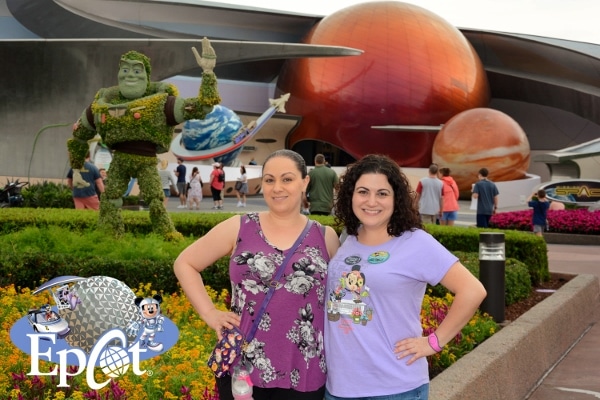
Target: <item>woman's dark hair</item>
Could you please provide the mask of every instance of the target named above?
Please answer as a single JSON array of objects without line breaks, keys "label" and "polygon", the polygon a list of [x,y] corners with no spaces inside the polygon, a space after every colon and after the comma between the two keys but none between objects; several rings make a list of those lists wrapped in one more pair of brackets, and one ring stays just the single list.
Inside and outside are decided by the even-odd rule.
[{"label": "woman's dark hair", "polygon": [[245,166],[241,165],[240,169],[241,169],[242,174],[246,174],[246,171]]},{"label": "woman's dark hair", "polygon": [[394,196],[394,209],[387,227],[388,234],[392,236],[400,236],[404,231],[419,229],[424,229],[418,213],[414,199],[414,193],[407,178],[401,170],[397,163],[386,155],[370,154],[349,165],[346,171],[340,178],[335,205],[335,211],[336,223],[346,228],[348,234],[355,236],[361,223],[353,212],[352,205],[352,200],[357,180],[364,174],[375,173],[385,175],[392,188]]},{"label": "woman's dark hair", "polygon": [[445,176],[450,176],[450,172],[451,172],[449,168],[447,167],[443,167],[439,169],[439,172],[443,175],[441,176],[447,177]]},{"label": "woman's dark hair", "polygon": [[192,175],[193,177],[194,173],[198,173],[199,171],[198,167],[193,167],[192,171]]},{"label": "woman's dark hair", "polygon": [[278,157],[285,157],[293,161],[298,169],[301,173],[301,177],[304,178],[307,176],[307,170],[306,163],[302,156],[296,152],[291,150],[286,149],[282,149],[274,152],[269,155],[265,160],[263,164],[263,173],[264,171],[264,167],[270,159]]}]

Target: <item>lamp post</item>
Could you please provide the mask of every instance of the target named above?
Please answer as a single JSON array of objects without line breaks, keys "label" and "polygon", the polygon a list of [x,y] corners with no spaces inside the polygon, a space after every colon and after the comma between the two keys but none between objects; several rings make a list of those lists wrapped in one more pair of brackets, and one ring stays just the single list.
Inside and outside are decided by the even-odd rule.
[{"label": "lamp post", "polygon": [[479,255],[480,267],[479,278],[488,294],[481,304],[480,308],[482,312],[488,313],[497,322],[503,322],[505,318],[505,244],[504,233],[481,232],[479,243]]}]

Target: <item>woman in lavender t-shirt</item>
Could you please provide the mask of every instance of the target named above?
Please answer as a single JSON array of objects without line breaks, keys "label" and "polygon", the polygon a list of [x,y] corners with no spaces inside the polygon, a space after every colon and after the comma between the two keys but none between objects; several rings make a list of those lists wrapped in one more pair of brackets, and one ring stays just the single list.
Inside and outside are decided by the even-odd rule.
[{"label": "woman in lavender t-shirt", "polygon": [[[437,352],[457,334],[473,315],[486,294],[482,285],[455,257],[430,235],[424,231],[410,192],[409,182],[396,163],[385,155],[367,155],[349,167],[340,180],[335,207],[336,216],[345,224],[348,235],[329,265],[327,283],[327,303],[325,333],[325,345],[328,373],[325,399],[379,399],[428,399],[429,377],[426,357]],[[455,294],[455,299],[446,317],[435,332],[425,335],[421,326],[420,311],[427,284],[436,285],[440,282]]]}]

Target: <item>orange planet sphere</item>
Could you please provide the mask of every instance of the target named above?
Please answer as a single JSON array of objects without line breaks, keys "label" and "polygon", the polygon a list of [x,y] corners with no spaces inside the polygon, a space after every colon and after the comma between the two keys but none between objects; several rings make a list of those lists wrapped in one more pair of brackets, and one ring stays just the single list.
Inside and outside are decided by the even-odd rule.
[{"label": "orange planet sphere", "polygon": [[475,108],[458,114],[448,121],[443,127],[436,138],[433,146],[432,155],[433,161],[441,167],[448,167],[457,183],[460,191],[470,191],[471,185],[476,182],[479,169],[486,167],[489,171],[488,179],[499,182],[515,180],[524,178],[529,167],[530,159],[530,146],[526,135],[520,125],[509,116],[497,110],[486,108]]},{"label": "orange planet sphere", "polygon": [[418,6],[396,1],[382,1],[358,4],[341,10],[328,16],[315,25],[303,42],[307,44],[344,46],[364,50],[363,55],[344,57],[303,58],[285,61],[277,83],[277,92],[292,94],[286,106],[288,113],[303,116],[299,126],[288,137],[288,148],[305,139],[322,141],[335,145],[356,158],[369,153],[385,153],[405,167],[428,167],[436,132],[408,132],[376,129],[372,126],[407,125],[441,125],[458,113],[471,108],[488,106],[490,96],[487,77],[479,57],[461,32],[439,16]]}]

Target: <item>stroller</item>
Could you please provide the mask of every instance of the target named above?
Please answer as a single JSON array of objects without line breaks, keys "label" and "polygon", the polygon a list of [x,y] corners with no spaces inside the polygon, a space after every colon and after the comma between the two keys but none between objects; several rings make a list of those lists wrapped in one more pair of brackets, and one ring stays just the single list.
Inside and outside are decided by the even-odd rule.
[{"label": "stroller", "polygon": [[8,181],[6,185],[0,190],[0,208],[13,207],[18,207],[22,206],[24,201],[23,197],[20,190],[28,184],[28,182],[20,182],[17,180],[13,182]]}]

